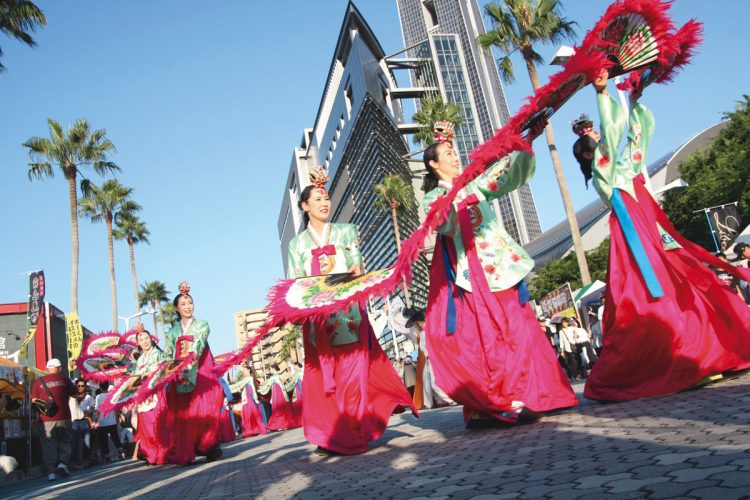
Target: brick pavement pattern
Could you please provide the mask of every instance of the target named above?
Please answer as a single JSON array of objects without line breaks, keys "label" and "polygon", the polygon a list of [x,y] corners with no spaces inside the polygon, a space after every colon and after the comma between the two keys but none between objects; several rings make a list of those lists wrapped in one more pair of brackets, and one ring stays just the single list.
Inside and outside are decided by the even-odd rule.
[{"label": "brick pavement pattern", "polygon": [[[186,500],[196,498],[418,498],[494,499],[509,498],[748,498],[750,486],[750,373],[701,388],[664,397],[608,404],[583,401],[580,407],[550,415],[535,423],[513,427],[473,430],[465,430],[459,406],[425,411],[418,420],[410,415],[393,416],[385,434],[367,453],[356,456],[317,456],[299,429],[242,440],[224,446],[224,458],[208,465],[201,458],[193,465],[152,467],[133,461],[76,473],[66,480],[48,484],[44,479],[23,482],[2,492],[3,498],[162,498]],[[582,392],[582,384],[576,384],[576,392]]]}]

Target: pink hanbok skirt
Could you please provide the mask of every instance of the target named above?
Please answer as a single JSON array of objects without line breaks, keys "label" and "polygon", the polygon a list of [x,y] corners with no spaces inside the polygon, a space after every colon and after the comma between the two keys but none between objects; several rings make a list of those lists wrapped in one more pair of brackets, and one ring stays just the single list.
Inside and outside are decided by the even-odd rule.
[{"label": "pink hanbok skirt", "polygon": [[175,384],[171,384],[167,391],[167,405],[174,418],[173,446],[169,458],[169,463],[186,464],[192,462],[197,455],[205,455],[220,445],[220,417],[225,395],[217,378],[213,372],[214,362],[210,349],[207,345],[200,358],[195,389],[188,393],[176,393]]},{"label": "pink hanbok skirt", "polygon": [[[472,279],[472,292],[463,291],[446,278],[443,245],[455,270],[455,248],[451,239],[444,237],[438,239],[433,256],[425,327],[427,348],[437,384],[453,400],[463,405],[465,421],[475,412],[482,417],[492,417],[504,420],[507,413],[513,414],[523,407],[538,413],[577,405],[578,401],[546,336],[540,331],[537,319],[529,303],[521,304],[517,287],[495,292],[479,292],[483,289]],[[448,333],[448,301],[451,300],[448,287],[452,287],[456,329],[454,333]]]},{"label": "pink hanbok skirt", "polygon": [[[671,393],[691,387],[705,377],[713,374],[750,367],[750,309],[741,298],[722,282],[706,264],[722,266],[714,256],[680,235],[645,188],[641,175],[634,182],[637,200],[622,190],[622,198],[665,296],[655,299],[651,297],[623,234],[621,223],[614,212],[610,216],[611,239],[607,275],[606,302],[602,324],[603,349],[586,383],[584,397],[599,400],[625,400]],[[656,225],[657,221],[683,248],[666,250]]]},{"label": "pink hanbok skirt", "polygon": [[[349,455],[367,451],[369,443],[382,435],[393,412],[398,406],[412,407],[411,397],[381,348],[369,325],[366,314],[362,311],[363,320],[359,326],[359,342],[331,347],[323,334],[317,334],[317,346],[310,341],[310,324],[305,325],[304,332],[305,363],[302,390],[303,397],[302,410],[305,437],[313,444],[334,452]],[[315,331],[323,332],[322,326]]]}]

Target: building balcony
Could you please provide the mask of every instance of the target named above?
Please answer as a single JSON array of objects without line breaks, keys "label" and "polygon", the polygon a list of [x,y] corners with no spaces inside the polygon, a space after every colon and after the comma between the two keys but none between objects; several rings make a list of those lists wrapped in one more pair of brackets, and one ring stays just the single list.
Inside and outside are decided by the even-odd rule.
[{"label": "building balcony", "polygon": [[415,69],[419,68],[428,63],[432,62],[431,58],[408,57],[402,57],[404,58],[384,59],[389,68],[394,69]]},{"label": "building balcony", "polygon": [[438,87],[406,87],[404,88],[391,88],[389,93],[392,99],[412,99],[419,98],[423,96],[428,93],[438,93],[439,91]]},{"label": "building balcony", "polygon": [[409,134],[413,134],[419,131],[422,126],[416,123],[405,123],[403,124],[399,124],[397,127],[400,133],[404,135]]}]

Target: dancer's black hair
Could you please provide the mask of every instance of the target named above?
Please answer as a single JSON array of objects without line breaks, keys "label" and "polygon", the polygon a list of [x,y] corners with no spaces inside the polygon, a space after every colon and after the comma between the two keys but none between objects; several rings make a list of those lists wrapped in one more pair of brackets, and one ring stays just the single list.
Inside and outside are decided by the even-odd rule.
[{"label": "dancer's black hair", "polygon": [[443,143],[435,142],[426,149],[423,154],[423,161],[427,172],[423,178],[422,190],[425,192],[430,192],[438,186],[439,179],[434,169],[430,164],[431,161],[437,161],[438,151],[437,152],[438,146]]},{"label": "dancer's black hair", "polygon": [[592,168],[594,153],[598,143],[590,135],[583,135],[575,143],[573,147],[573,153],[580,166],[581,171],[584,175],[586,187],[588,190],[588,183],[592,176]]}]

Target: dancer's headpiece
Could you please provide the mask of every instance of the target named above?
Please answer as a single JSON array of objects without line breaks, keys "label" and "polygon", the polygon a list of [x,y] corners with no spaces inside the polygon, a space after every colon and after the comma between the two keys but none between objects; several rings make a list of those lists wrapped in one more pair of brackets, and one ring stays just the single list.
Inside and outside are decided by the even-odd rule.
[{"label": "dancer's headpiece", "polygon": [[579,136],[583,136],[593,131],[593,123],[591,119],[585,114],[581,114],[578,118],[570,122],[572,129],[575,134]]},{"label": "dancer's headpiece", "polygon": [[321,166],[317,166],[309,171],[309,177],[312,184],[316,186],[317,189],[325,190],[325,187],[328,181],[328,173],[326,169]]},{"label": "dancer's headpiece", "polygon": [[136,336],[143,332],[147,333],[155,345],[157,341],[154,337],[149,331],[145,329],[144,325],[139,321],[135,326],[134,329],[136,333]]},{"label": "dancer's headpiece", "polygon": [[179,284],[178,289],[182,295],[188,295],[190,291],[190,286],[188,282],[187,281],[183,281]]},{"label": "dancer's headpiece", "polygon": [[435,123],[433,127],[433,137],[436,143],[447,143],[451,144],[454,136],[454,124],[451,122],[446,120],[442,120]]}]

